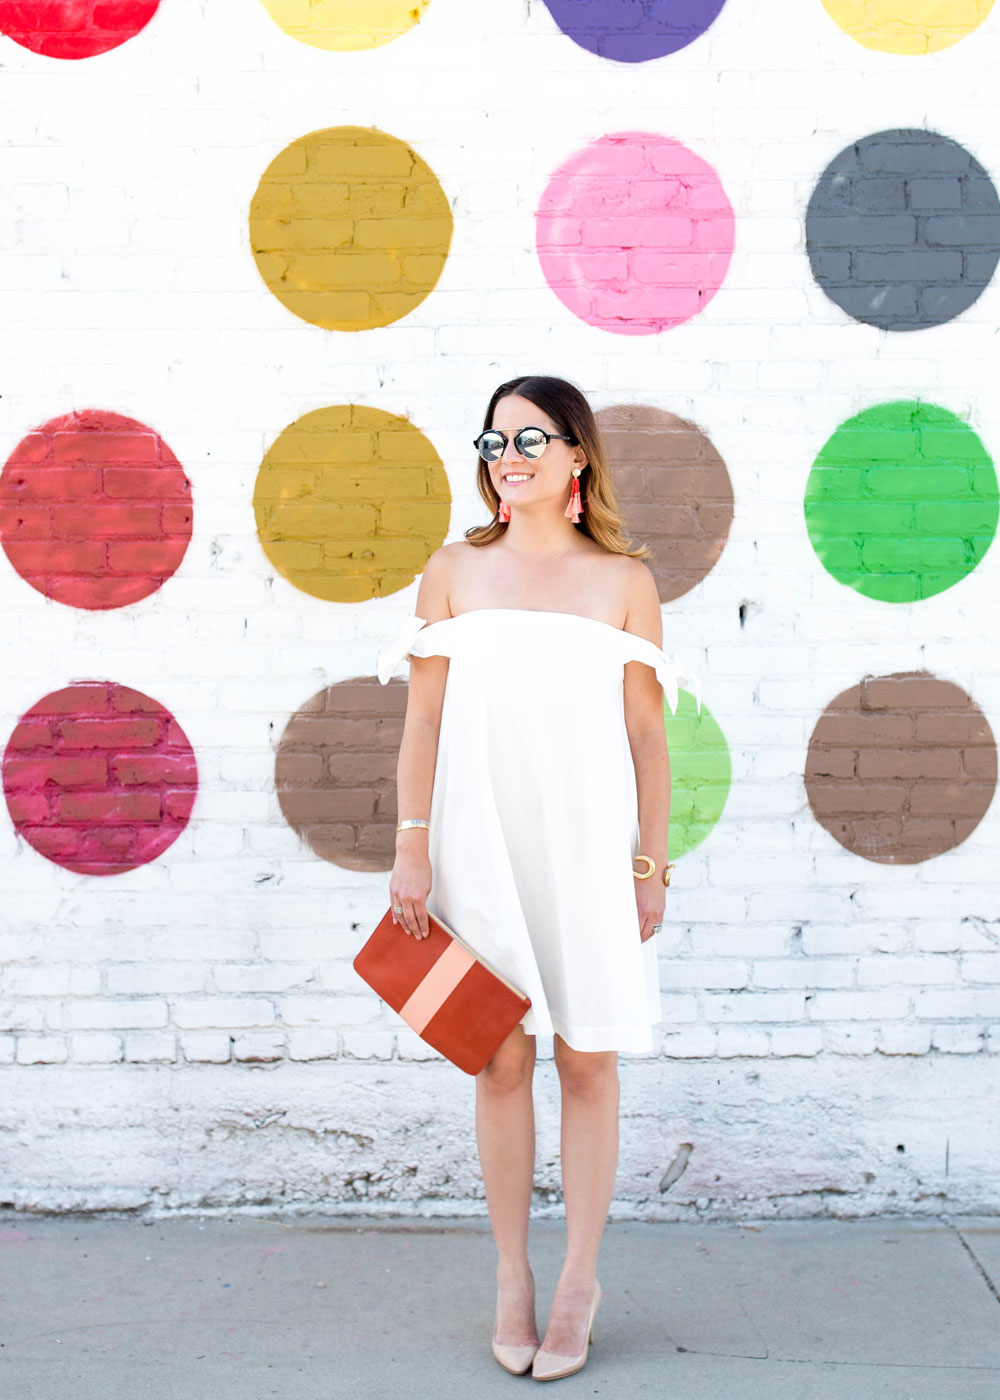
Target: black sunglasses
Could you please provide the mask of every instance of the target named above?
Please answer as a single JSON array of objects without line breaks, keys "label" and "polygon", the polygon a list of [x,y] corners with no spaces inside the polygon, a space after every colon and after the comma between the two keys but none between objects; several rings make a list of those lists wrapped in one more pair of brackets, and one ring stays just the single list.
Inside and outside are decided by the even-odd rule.
[{"label": "black sunglasses", "polygon": [[[550,440],[559,440],[576,445],[576,440],[569,436],[548,433],[536,427],[524,427],[513,436],[514,445],[521,456],[529,460],[537,460],[543,453]],[[509,438],[498,430],[486,430],[473,441],[481,458],[489,464],[501,460]]]}]

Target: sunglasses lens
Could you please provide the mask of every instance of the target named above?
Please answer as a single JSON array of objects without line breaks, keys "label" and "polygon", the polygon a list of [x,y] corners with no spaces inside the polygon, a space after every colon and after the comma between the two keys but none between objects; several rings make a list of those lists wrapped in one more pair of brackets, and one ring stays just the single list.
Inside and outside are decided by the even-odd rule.
[{"label": "sunglasses lens", "polygon": [[527,459],[535,460],[541,456],[547,445],[546,435],[537,429],[526,429],[517,434],[515,438],[515,444],[520,454]]},{"label": "sunglasses lens", "polygon": [[503,453],[505,445],[503,437],[497,433],[486,432],[479,437],[478,444],[479,454],[484,461],[491,463],[499,460]]}]

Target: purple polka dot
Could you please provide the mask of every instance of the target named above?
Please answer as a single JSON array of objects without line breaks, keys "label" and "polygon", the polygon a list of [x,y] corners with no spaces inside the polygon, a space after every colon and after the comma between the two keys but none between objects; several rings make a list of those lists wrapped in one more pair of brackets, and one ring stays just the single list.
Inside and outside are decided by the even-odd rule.
[{"label": "purple polka dot", "polygon": [[603,136],[573,155],[553,175],[542,196],[536,220],[537,248],[543,272],[551,289],[574,314],[591,325],[620,335],[650,335],[687,321],[705,307],[725,279],[734,246],[734,214],[714,168],[681,143],[656,133],[629,132]]},{"label": "purple polka dot", "polygon": [[550,13],[561,30],[583,48],[602,57],[628,63],[644,62],[673,53],[689,45],[709,28],[724,6],[726,0],[546,0]]}]

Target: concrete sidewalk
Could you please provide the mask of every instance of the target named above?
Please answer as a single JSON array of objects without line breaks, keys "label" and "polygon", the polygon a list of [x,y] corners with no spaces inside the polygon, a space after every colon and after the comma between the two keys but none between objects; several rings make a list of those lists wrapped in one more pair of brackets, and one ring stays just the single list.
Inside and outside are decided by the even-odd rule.
[{"label": "concrete sidewalk", "polygon": [[[7,1400],[326,1400],[484,1400],[532,1393],[535,1382],[503,1373],[489,1353],[495,1255],[487,1223],[478,1221],[387,1222],[325,1217],[196,1216],[153,1220],[30,1216],[0,1215],[0,1394]],[[817,1220],[730,1224],[610,1224],[605,1235],[600,1272],[604,1293],[589,1362],[580,1374],[557,1382],[559,1396],[667,1397],[684,1400],[997,1400],[1000,1386],[1000,1217],[947,1219]],[[561,1260],[563,1226],[542,1220],[531,1225],[541,1328]]]}]

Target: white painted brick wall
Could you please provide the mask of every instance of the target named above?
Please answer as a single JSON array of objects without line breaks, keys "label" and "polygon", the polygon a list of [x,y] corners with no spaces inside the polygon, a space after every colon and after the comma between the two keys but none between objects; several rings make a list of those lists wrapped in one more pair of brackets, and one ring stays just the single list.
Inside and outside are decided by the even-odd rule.
[{"label": "white painted brick wall", "polygon": [[[890,337],[846,320],[811,279],[803,216],[818,173],[853,138],[891,127],[928,126],[964,143],[1000,180],[1000,16],[959,46],[920,61],[869,52],[845,39],[816,0],[731,0],[706,36],[677,55],[646,65],[607,64],[561,37],[540,0],[435,0],[414,32],[374,53],[329,54],[289,41],[254,0],[172,0],[137,39],[96,60],[58,64],[3,41],[0,296],[7,333],[0,396],[4,458],[31,427],[69,410],[96,407],[136,417],[162,433],[194,483],[195,533],[180,571],[155,595],[118,612],[84,612],[45,601],[0,557],[2,737],[45,691],[97,673],[147,689],[178,715],[197,753],[201,789],[182,837],[154,864],[102,880],[51,865],[0,823],[0,1060],[10,1092],[0,1117],[24,1145],[0,1158],[0,1205],[82,1209],[148,1200],[150,1142],[129,1127],[129,1105],[151,1082],[179,1113],[159,1122],[164,1187],[173,1206],[224,1199],[216,1188],[249,1172],[230,1204],[278,1199],[281,1188],[323,1207],[482,1211],[470,1130],[471,1090],[359,983],[350,960],[386,907],[388,880],[319,861],[283,821],[274,790],[274,747],[288,716],[323,685],[365,674],[413,606],[417,587],[360,606],[320,603],[275,575],[255,536],[250,496],[262,453],[299,414],[347,400],[410,416],[443,455],[455,499],[449,540],[483,519],[467,443],[496,382],[532,368],[575,379],[597,405],[650,403],[700,423],[724,457],[735,487],[736,514],[727,551],[701,587],[664,609],[665,645],[698,670],[733,753],[733,789],[721,824],[680,866],[660,943],[664,1019],[653,1058],[623,1057],[624,1129],[618,1210],[624,1214],[925,1208],[916,1175],[868,1186],[860,1169],[884,1149],[884,1104],[928,1105],[971,1160],[940,1187],[956,1210],[995,1206],[999,1184],[980,1065],[1000,1053],[1000,879],[997,803],[961,848],[918,866],[880,867],[843,851],[810,816],[802,776],[809,733],[824,704],[867,672],[925,668],[968,688],[1000,734],[1000,657],[995,642],[998,548],[959,586],[912,608],[875,603],[839,586],[816,562],[802,523],[802,489],[815,454],[841,420],[878,400],[921,395],[966,417],[994,453],[1000,452],[1000,399],[995,390],[1000,278],[963,317],[932,331]],[[247,207],[263,168],[294,137],[336,124],[375,125],[412,143],[436,171],[456,213],[452,250],[437,290],[403,322],[349,336],[299,323],[266,291],[248,250]],[[737,247],[725,286],[698,319],[656,337],[615,337],[576,321],[547,288],[534,249],[533,212],[550,173],[572,150],[608,130],[653,129],[687,142],[717,168],[737,215]],[[848,1113],[863,1073],[884,1099],[857,1119],[854,1142],[831,1133],[822,1162],[833,1194],[797,1198],[786,1169],[825,1095]],[[641,1195],[652,1140],[639,1087],[656,1084],[662,1150],[693,1134],[718,1170],[664,1202]],[[754,1098],[757,1132],[775,1151],[748,1187],[719,1086],[751,1085],[762,1072],[776,1091]],[[101,1182],[88,1130],[62,1121],[53,1159],[44,1128],[85,1087],[119,1168]],[[225,1156],[232,1100],[250,1117],[293,1106],[268,1137],[246,1127],[246,1159]],[[337,1132],[365,1138],[365,1190],[346,1148],[324,1162],[329,1114]],[[282,1155],[302,1122],[317,1134],[309,1165],[291,1168]],[[557,1108],[544,1041],[540,1073],[549,1121]],[[183,1185],[174,1170],[178,1130],[189,1134]],[[413,1183],[393,1174],[411,1153]]]}]

